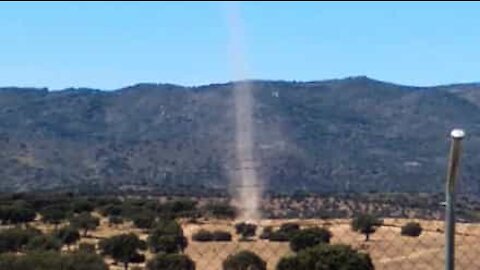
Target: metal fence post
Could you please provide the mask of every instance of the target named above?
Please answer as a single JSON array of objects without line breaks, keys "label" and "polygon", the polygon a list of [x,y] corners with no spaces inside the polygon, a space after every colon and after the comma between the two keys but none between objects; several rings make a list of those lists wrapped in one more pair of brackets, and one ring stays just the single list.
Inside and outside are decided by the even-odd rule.
[{"label": "metal fence post", "polygon": [[449,157],[448,170],[446,184],[446,196],[445,235],[445,270],[454,270],[455,266],[455,195],[455,191],[456,179],[459,165],[461,148],[461,140],[465,137],[465,132],[460,129],[453,129],[450,134],[452,139]]}]

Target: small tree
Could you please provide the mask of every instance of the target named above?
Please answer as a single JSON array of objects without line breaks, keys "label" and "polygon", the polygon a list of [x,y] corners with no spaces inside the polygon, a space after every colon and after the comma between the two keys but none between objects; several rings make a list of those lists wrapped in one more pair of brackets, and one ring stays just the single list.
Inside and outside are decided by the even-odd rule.
[{"label": "small tree", "polygon": [[97,228],[98,227],[100,222],[99,218],[93,216],[89,213],[88,212],[84,212],[72,218],[70,222],[72,227],[78,228],[83,230],[83,237],[86,237],[89,230],[93,230]]},{"label": "small tree", "polygon": [[273,228],[270,226],[266,226],[268,227],[263,228],[263,230],[259,237],[261,239],[268,240],[272,234],[273,232]]},{"label": "small tree", "polygon": [[421,223],[414,222],[410,222],[401,227],[401,235],[406,236],[416,237],[420,236],[423,230],[420,224]]},{"label": "small tree", "polygon": [[109,226],[123,224],[124,221],[122,217],[113,215],[114,216],[109,216]]},{"label": "small tree", "polygon": [[373,270],[374,268],[373,264],[369,255],[357,251],[346,245],[335,245],[319,244],[317,246],[305,249],[301,251],[295,256],[282,258],[279,262],[276,269],[279,270],[306,269],[331,269],[354,270]]},{"label": "small tree", "polygon": [[67,248],[70,249],[70,245],[74,244],[75,243],[80,239],[80,235],[77,229],[74,228],[70,226],[66,227],[64,227],[60,229],[55,232],[55,237],[60,240],[63,244],[67,245]]},{"label": "small tree", "polygon": [[248,223],[242,222],[243,223],[238,223],[235,225],[236,233],[240,235],[244,238],[247,238],[255,236],[257,227],[255,224]]},{"label": "small tree", "polygon": [[155,219],[153,213],[143,212],[142,213],[136,214],[132,219],[133,222],[136,227],[140,229],[149,229],[154,225]]},{"label": "small tree", "polygon": [[352,222],[351,226],[353,230],[359,232],[363,234],[365,234],[365,241],[369,241],[369,236],[375,232],[377,227],[381,225],[381,221],[374,217],[374,216],[368,214],[364,214],[356,217],[352,220]]},{"label": "small tree", "polygon": [[158,252],[173,253],[182,252],[188,246],[188,242],[183,233],[183,230],[177,222],[173,220],[165,221],[165,220],[158,223],[149,236],[147,240],[149,246],[152,251],[156,253]]},{"label": "small tree", "polygon": [[294,234],[294,235],[290,240],[290,246],[293,251],[297,252],[306,248],[315,246],[321,243],[329,243],[332,236],[331,232],[329,230],[322,228],[311,228],[309,229],[305,229],[298,232]]},{"label": "small tree", "polygon": [[167,270],[165,269],[172,270],[195,270],[195,264],[189,257],[185,255],[175,254],[160,254],[155,256],[152,260],[148,261],[146,267],[147,270]]},{"label": "small tree", "polygon": [[93,203],[84,199],[78,199],[80,200],[75,200],[72,204],[72,209],[74,213],[91,212],[93,211],[95,206],[94,205]]},{"label": "small tree", "polygon": [[116,261],[120,262],[124,264],[124,269],[127,270],[129,263],[136,263],[140,260],[137,260],[142,256],[137,252],[140,250],[145,250],[146,246],[144,242],[139,239],[137,235],[132,233],[128,234],[125,234],[114,236],[110,238],[100,241],[99,246],[102,251],[102,254],[110,256]]},{"label": "small tree", "polygon": [[94,244],[86,243],[80,243],[78,246],[78,251],[80,252],[91,253],[95,253],[96,251],[95,245]]},{"label": "small tree", "polygon": [[246,251],[241,251],[237,254],[228,256],[223,263],[223,270],[266,270],[266,262],[253,252],[244,250]]},{"label": "small tree", "polygon": [[58,227],[58,226],[61,222],[67,218],[68,214],[68,210],[65,209],[61,207],[51,206],[44,208],[40,213],[42,217],[42,220],[46,223],[53,224],[55,228],[56,231]]}]

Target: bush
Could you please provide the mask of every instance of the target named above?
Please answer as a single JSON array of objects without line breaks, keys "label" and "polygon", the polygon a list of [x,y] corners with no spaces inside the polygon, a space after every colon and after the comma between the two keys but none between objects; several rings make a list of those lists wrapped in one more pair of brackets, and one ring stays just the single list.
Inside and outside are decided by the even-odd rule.
[{"label": "bush", "polygon": [[235,225],[236,233],[240,235],[244,238],[255,236],[257,227],[255,224],[248,223],[242,222],[243,223],[238,223]]},{"label": "bush", "polygon": [[202,230],[199,231],[192,235],[192,240],[200,242],[205,242],[214,240],[213,239],[213,234],[210,232],[202,229]]},{"label": "bush", "polygon": [[321,244],[314,247],[308,248],[301,251],[296,255],[291,257],[285,257],[280,260],[277,266],[276,270],[309,269],[321,269],[332,270],[336,269],[349,270],[373,270],[374,268],[370,256],[367,254],[361,253],[346,245],[333,245]]},{"label": "bush", "polygon": [[283,223],[277,231],[271,232],[269,238],[270,241],[279,242],[285,242],[290,241],[290,240],[296,233],[300,231],[300,225],[296,223]]},{"label": "bush", "polygon": [[152,260],[148,261],[146,267],[147,270],[195,270],[195,264],[189,257],[185,255],[175,254],[160,254],[155,256]]},{"label": "bush", "polygon": [[271,236],[273,232],[273,228],[270,226],[266,226],[268,227],[265,227],[259,237],[261,239],[267,240],[270,239]]},{"label": "bush", "polygon": [[227,203],[213,203],[206,205],[205,208],[206,215],[212,216],[216,218],[232,219],[236,217],[237,216],[237,212],[235,208]]},{"label": "bush", "polygon": [[73,202],[71,207],[72,207],[73,212],[75,213],[90,212],[94,210],[94,204],[86,200],[82,199],[81,199]]},{"label": "bush", "polygon": [[229,255],[223,263],[223,270],[266,270],[266,262],[262,260],[259,256],[254,253],[250,251],[241,251],[234,255]]},{"label": "bush", "polygon": [[416,222],[410,222],[401,227],[401,235],[406,236],[416,237],[420,236],[423,230],[420,224]]},{"label": "bush", "polygon": [[231,241],[232,239],[232,234],[226,231],[215,231],[212,233],[213,237],[213,241]]},{"label": "bush", "polygon": [[79,270],[108,270],[108,266],[105,263],[102,257],[98,255],[94,252],[88,252],[78,251],[67,255],[63,255],[63,259],[65,262],[65,268],[50,268],[53,269],[58,269]]},{"label": "bush", "polygon": [[275,231],[270,234],[269,240],[273,242],[286,242],[290,241],[291,235],[281,231]]},{"label": "bush", "polygon": [[69,254],[62,254],[58,252],[49,251],[47,252],[36,252],[28,253],[22,256],[6,254],[0,254],[0,269],[17,270],[25,270],[29,269],[42,270],[66,269],[71,270],[108,270],[108,268],[101,257],[96,254],[77,252]]},{"label": "bush", "polygon": [[132,218],[132,220],[135,226],[140,229],[150,229],[154,225],[155,219],[153,213],[139,213]]},{"label": "bush", "polygon": [[167,214],[174,217],[192,217],[196,216],[196,206],[197,202],[189,199],[177,199],[165,203],[160,206],[160,212]]},{"label": "bush", "polygon": [[58,239],[51,236],[45,235],[39,235],[34,237],[26,244],[26,249],[30,251],[36,250],[37,251],[45,251],[49,250],[58,251],[62,248],[62,244]]},{"label": "bush", "polygon": [[65,227],[60,229],[55,232],[55,237],[68,247],[76,242],[80,239],[80,235],[77,229],[74,228],[69,226],[70,227]]},{"label": "bush", "polygon": [[331,232],[329,230],[322,228],[312,228],[308,229],[304,229],[294,234],[290,241],[290,247],[293,251],[297,252],[304,249],[315,246],[321,243],[329,243],[332,236]]},{"label": "bush", "polygon": [[286,223],[282,224],[278,231],[286,234],[291,235],[294,233],[298,232],[300,229],[300,225],[296,223]]},{"label": "bush", "polygon": [[217,241],[232,241],[232,234],[226,231],[216,231],[212,232],[202,229],[201,230],[192,235],[192,240],[200,242]]}]

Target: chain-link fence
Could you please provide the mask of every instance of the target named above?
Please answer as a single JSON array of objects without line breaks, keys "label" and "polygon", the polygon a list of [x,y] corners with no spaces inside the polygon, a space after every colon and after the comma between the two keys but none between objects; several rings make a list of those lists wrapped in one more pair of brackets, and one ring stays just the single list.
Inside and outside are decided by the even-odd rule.
[{"label": "chain-link fence", "polygon": [[[302,231],[309,231],[313,228],[323,228],[332,233],[327,245],[334,246],[338,244],[348,245],[356,251],[369,255],[375,269],[443,269],[445,262],[445,228],[442,202],[432,197],[400,196],[396,200],[404,200],[403,206],[397,205],[392,201],[390,205],[385,201],[381,201],[374,195],[355,198],[315,197],[307,197],[303,199],[277,198],[262,204],[280,208],[269,211],[273,218],[258,221],[256,235],[243,239],[235,229],[235,222],[213,220],[184,225],[186,235],[191,241],[185,253],[195,261],[198,269],[221,269],[228,256],[246,250],[253,252],[266,262],[266,269],[279,269],[281,258],[300,256],[301,250],[295,251],[294,243],[301,240]],[[480,248],[476,248],[476,243],[480,236],[480,226],[475,221],[464,216],[459,216],[462,221],[456,225],[456,264],[459,269],[480,269],[480,264],[476,259],[476,254],[480,252]],[[232,240],[228,242],[205,241],[196,241],[192,239],[197,232],[210,231],[229,231],[232,235]],[[283,227],[297,225],[298,231],[288,235],[277,236]],[[355,226],[355,221],[369,216],[373,221]],[[292,218],[293,212],[306,217],[301,218]],[[306,246],[316,243],[303,238]],[[312,238],[318,237],[313,232],[305,236]],[[317,257],[319,261],[330,261],[325,257]],[[332,267],[319,269],[344,269]],[[439,203],[432,208],[434,201]],[[358,209],[349,206],[355,206],[356,202]],[[315,209],[316,204],[320,209]]]},{"label": "chain-link fence", "polygon": [[[243,222],[235,218],[235,212],[228,197],[202,198],[198,197],[180,198],[124,198],[104,199],[95,197],[77,198],[47,198],[39,200],[28,197],[1,199],[0,208],[2,222],[0,233],[0,270],[46,269],[106,269],[87,264],[99,259],[110,269],[174,269],[220,270],[225,269],[356,269],[443,269],[445,265],[445,215],[444,194],[372,194],[349,194],[319,195],[307,194],[264,196],[261,202],[262,219]],[[457,199],[456,249],[455,260],[457,269],[480,269],[476,255],[480,250],[476,244],[480,236],[480,227],[476,213],[480,209],[478,202],[465,195],[459,195]],[[28,220],[26,212],[30,207],[36,213],[33,220]],[[29,264],[44,265],[48,268],[24,267]],[[68,233],[67,227],[79,232],[77,236]],[[27,262],[15,262],[28,256]]]}]

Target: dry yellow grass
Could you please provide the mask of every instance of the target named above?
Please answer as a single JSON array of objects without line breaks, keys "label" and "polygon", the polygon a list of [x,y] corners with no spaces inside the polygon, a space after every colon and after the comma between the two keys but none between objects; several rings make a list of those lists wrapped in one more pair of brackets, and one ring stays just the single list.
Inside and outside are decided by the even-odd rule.
[{"label": "dry yellow grass", "polygon": [[[342,219],[332,220],[304,219],[290,219],[288,220],[262,220],[259,227],[270,226],[277,227],[286,222],[298,222],[302,227],[319,226],[329,227],[333,234],[332,243],[340,243],[347,244],[370,254],[377,270],[428,269],[436,270],[443,269],[444,247],[443,222],[419,220],[425,230],[419,238],[400,236],[400,227],[412,219],[384,219],[384,225],[375,232],[368,243],[364,241],[364,236],[351,231],[350,220]],[[267,262],[269,270],[274,269],[280,258],[286,255],[292,254],[287,243],[272,242],[257,239],[249,242],[240,242],[234,232],[234,222],[221,220],[210,220],[198,224],[182,223],[185,234],[189,240],[189,244],[185,252],[196,262],[197,270],[214,270],[221,269],[221,265],[224,259],[229,255],[245,249],[255,252]],[[457,247],[457,269],[480,269],[480,263],[476,257],[480,250],[477,243],[480,238],[480,224],[457,224],[456,249]],[[96,230],[89,233],[89,237],[81,239],[81,242],[96,243],[101,239],[124,233],[136,233],[142,239],[146,239],[148,235],[136,228],[130,223],[114,226],[109,226],[108,221],[102,217],[101,224]],[[201,229],[212,230],[222,230],[231,232],[234,238],[232,242],[199,242],[191,241],[192,234]],[[34,225],[46,232],[53,230],[53,226],[35,222]],[[121,265],[112,265],[112,260],[106,259],[112,270],[123,269]],[[146,264],[138,264],[133,266],[144,268]],[[146,252],[147,259],[151,258],[153,254]]]}]

